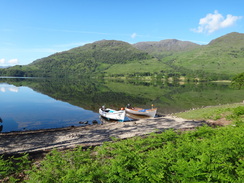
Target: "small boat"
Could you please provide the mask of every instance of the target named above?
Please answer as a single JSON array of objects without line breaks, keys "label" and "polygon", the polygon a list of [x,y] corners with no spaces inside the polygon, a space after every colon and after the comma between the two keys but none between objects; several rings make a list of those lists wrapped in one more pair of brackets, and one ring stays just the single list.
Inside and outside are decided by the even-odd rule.
[{"label": "small boat", "polygon": [[115,120],[124,121],[125,117],[125,110],[118,110],[118,111],[113,109],[107,108],[105,108],[104,106],[99,109],[99,114],[103,117],[108,118],[106,119],[111,119]]},{"label": "small boat", "polygon": [[125,106],[125,111],[132,114],[138,115],[142,115],[151,117],[155,117],[157,110],[157,108],[145,109],[136,107],[132,107],[128,104],[126,108]]},{"label": "small boat", "polygon": [[134,120],[138,120],[152,118],[150,116],[142,115],[138,115],[127,112],[126,111],[126,116],[130,119]]}]

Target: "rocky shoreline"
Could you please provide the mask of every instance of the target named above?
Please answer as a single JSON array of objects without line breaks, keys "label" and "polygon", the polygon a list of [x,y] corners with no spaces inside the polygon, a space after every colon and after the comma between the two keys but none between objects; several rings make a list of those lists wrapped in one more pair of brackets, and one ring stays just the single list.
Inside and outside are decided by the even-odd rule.
[{"label": "rocky shoreline", "polygon": [[161,117],[142,119],[136,121],[124,122],[111,122],[89,126],[79,127],[72,127],[57,129],[42,130],[34,131],[3,133],[0,134],[0,154],[10,154],[29,153],[33,153],[43,151],[49,151],[54,148],[61,149],[73,148],[79,145],[84,146],[91,146],[100,145],[106,141],[111,141],[111,138],[123,139],[132,137],[145,135],[154,132],[161,132],[167,129],[173,128],[174,129],[189,129],[201,126],[206,122],[202,121],[195,121],[178,118],[171,116],[165,116]]}]

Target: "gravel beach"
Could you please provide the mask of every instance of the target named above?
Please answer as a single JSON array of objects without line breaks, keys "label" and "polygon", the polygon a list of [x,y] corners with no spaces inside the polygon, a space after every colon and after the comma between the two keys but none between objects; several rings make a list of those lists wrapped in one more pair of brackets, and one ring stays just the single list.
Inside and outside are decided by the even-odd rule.
[{"label": "gravel beach", "polygon": [[72,148],[78,145],[87,146],[100,145],[106,141],[111,141],[111,137],[113,137],[121,139],[144,135],[153,132],[158,132],[163,131],[170,128],[177,129],[185,129],[194,128],[200,126],[204,124],[204,122],[200,122],[188,120],[171,116],[165,116],[161,117],[142,119],[136,121],[124,122],[108,122],[101,125],[91,125],[83,127],[70,127],[66,128],[45,130],[31,131],[18,132],[4,133],[0,133],[0,154],[12,154],[28,152],[48,151],[54,148],[61,149]]}]

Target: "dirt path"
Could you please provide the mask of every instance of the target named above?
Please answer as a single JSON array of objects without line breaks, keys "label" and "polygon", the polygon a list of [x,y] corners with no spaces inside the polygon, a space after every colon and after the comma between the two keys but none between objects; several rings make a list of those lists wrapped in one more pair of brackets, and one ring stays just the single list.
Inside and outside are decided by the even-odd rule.
[{"label": "dirt path", "polygon": [[106,123],[102,125],[97,125],[82,127],[72,127],[60,129],[46,130],[32,131],[26,132],[0,133],[0,154],[32,152],[39,151],[44,151],[49,150],[55,148],[69,148],[74,147],[77,145],[97,145],[101,144],[106,141],[111,141],[111,137],[120,138],[120,139],[143,135],[148,134],[152,132],[159,131],[163,131],[170,128],[178,129],[191,128],[201,126],[203,122],[190,121],[183,119],[179,118],[175,118],[171,116],[167,116],[163,117],[145,119],[141,119],[137,121],[129,122],[124,122]]}]

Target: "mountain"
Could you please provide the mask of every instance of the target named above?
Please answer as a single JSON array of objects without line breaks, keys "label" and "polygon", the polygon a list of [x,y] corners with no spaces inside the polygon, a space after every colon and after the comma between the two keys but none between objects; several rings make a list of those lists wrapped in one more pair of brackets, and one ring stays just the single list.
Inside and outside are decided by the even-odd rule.
[{"label": "mountain", "polygon": [[110,40],[103,40],[88,44],[66,51],[54,54],[44,58],[39,59],[26,66],[16,66],[4,69],[0,69],[0,75],[16,76],[67,77],[75,77],[92,76],[101,77],[105,76],[112,77],[132,77],[151,76],[159,78],[165,77],[184,76],[192,78],[198,77],[216,79],[228,79],[237,74],[243,72],[244,64],[244,34],[235,32],[220,37],[211,41],[208,45],[200,45],[186,41],[181,41],[174,39],[163,40],[158,42],[140,42],[133,45],[122,41]]},{"label": "mountain", "polygon": [[169,57],[164,58],[166,62],[172,66],[197,72],[201,72],[225,75],[230,77],[242,72],[244,68],[244,34],[240,33],[233,32],[213,40],[207,45],[201,46],[193,50],[187,51],[188,52],[177,53]]},{"label": "mountain", "polygon": [[140,42],[133,45],[136,48],[142,50],[159,57],[162,58],[166,56],[172,55],[173,53],[180,52],[189,51],[199,47],[201,46],[197,44],[187,41],[182,41],[175,39],[165,39],[167,40],[162,40],[158,42]]},{"label": "mountain", "polygon": [[68,63],[66,59],[77,62],[85,62],[83,61],[97,62],[109,64],[120,63],[125,63],[132,60],[138,60],[150,58],[149,54],[134,48],[128,43],[120,41],[112,40],[101,40],[103,41],[99,41],[79,47],[71,49],[71,50],[58,53],[55,54],[45,58],[39,59],[33,62],[32,65],[36,65],[40,66],[40,64],[49,62],[51,61],[56,63],[57,62],[64,62]]},{"label": "mountain", "polygon": [[136,61],[152,59],[152,56],[145,52],[137,49],[128,43],[120,41],[112,40],[102,40],[89,44],[66,51],[54,54],[44,58],[35,61],[28,66],[42,71],[46,76],[53,75],[83,75],[87,74],[91,75],[99,74],[103,73],[104,70],[108,69],[115,64],[125,64]]}]

